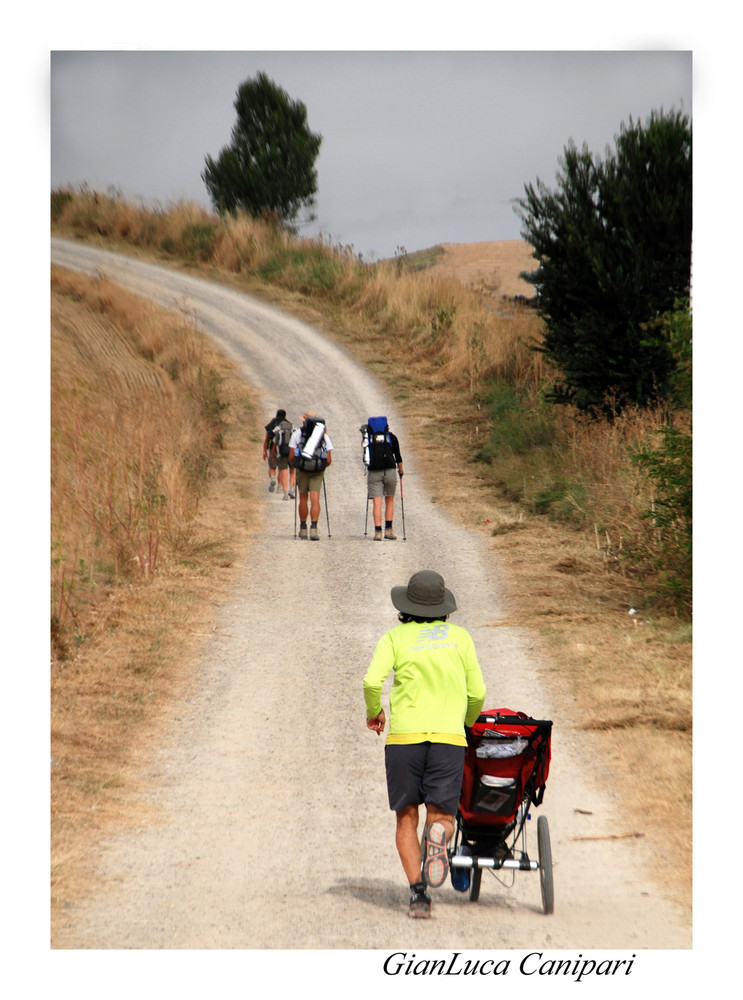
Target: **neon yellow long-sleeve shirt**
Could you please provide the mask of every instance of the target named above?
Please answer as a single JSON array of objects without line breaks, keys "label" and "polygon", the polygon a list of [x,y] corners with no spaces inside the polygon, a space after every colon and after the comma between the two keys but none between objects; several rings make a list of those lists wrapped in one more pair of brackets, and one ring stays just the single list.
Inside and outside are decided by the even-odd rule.
[{"label": "neon yellow long-sleeve shirt", "polygon": [[472,639],[466,629],[448,622],[412,623],[401,624],[389,631],[379,640],[363,682],[367,718],[373,718],[381,712],[381,690],[386,679],[394,669],[394,680],[390,695],[390,716],[387,744],[412,743],[427,741],[466,745],[464,726],[471,726],[476,720],[485,701],[485,686]]}]

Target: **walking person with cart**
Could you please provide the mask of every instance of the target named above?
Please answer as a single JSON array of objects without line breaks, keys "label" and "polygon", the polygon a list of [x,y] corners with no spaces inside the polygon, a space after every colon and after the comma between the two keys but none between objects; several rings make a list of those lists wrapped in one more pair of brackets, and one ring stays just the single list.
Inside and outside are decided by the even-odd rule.
[{"label": "walking person with cart", "polygon": [[[298,509],[300,524],[298,537],[302,539],[319,540],[318,523],[320,512],[320,490],[325,491],[325,469],[331,465],[333,444],[327,434],[324,421],[313,411],[307,411],[302,418],[302,425],[294,430],[289,443],[292,463],[296,473],[296,483],[295,492],[298,497]],[[329,520],[327,513],[327,494],[325,494],[326,514],[328,518],[328,534],[330,537]],[[310,520],[309,531],[307,523],[308,515]]]},{"label": "walking person with cart", "polygon": [[[403,463],[398,438],[390,431],[386,416],[371,417],[360,429],[362,436],[362,454],[367,473],[367,514],[368,512],[368,501],[372,499],[372,505],[375,541],[394,540],[398,537],[393,530],[394,500],[398,476],[402,481],[403,473]],[[384,536],[382,528],[382,518],[383,500],[384,502]]]},{"label": "walking person with cart", "polygon": [[[388,721],[381,703],[382,686],[391,672],[395,671],[390,697],[390,720],[385,745],[385,765],[390,809],[396,813],[396,847],[410,887],[409,917],[426,919],[431,916],[431,898],[427,889],[443,886],[449,871],[447,844],[454,834],[467,742],[464,730],[476,722],[485,699],[485,686],[471,635],[462,627],[449,622],[449,615],[457,609],[455,599],[439,573],[425,569],[412,575],[407,586],[393,586],[390,597],[401,622],[380,638],[363,681],[367,728],[381,736]],[[419,806],[426,806],[423,841],[418,840]]]}]

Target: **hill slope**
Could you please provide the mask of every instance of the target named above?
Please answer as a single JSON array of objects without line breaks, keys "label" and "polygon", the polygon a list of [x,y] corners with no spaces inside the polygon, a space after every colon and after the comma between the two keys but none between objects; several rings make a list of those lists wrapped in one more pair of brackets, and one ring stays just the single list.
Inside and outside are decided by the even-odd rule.
[{"label": "hill slope", "polygon": [[446,243],[440,245],[443,252],[429,270],[434,274],[455,278],[467,286],[478,289],[491,296],[514,298],[520,296],[531,298],[533,294],[533,287],[520,277],[521,272],[534,270],[536,266],[531,245],[521,240],[458,244]]}]

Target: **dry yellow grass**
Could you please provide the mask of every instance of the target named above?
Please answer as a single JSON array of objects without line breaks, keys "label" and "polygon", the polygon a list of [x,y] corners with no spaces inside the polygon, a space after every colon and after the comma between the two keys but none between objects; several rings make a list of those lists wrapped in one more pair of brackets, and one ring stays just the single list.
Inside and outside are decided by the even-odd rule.
[{"label": "dry yellow grass", "polygon": [[529,299],[533,296],[533,287],[521,277],[521,272],[530,272],[536,269],[532,246],[522,240],[503,241],[457,244],[441,244],[444,253],[431,268],[431,273],[437,276],[448,276],[492,300],[524,298]]},{"label": "dry yellow grass", "polygon": [[[137,788],[137,751],[190,682],[192,658],[210,628],[214,605],[233,583],[235,556],[246,548],[250,453],[256,451],[261,434],[249,394],[230,363],[220,357],[197,331],[190,330],[182,317],[166,314],[109,284],[75,275],[57,274],[52,295],[52,446],[54,454],[52,491],[54,555],[52,579],[53,656],[51,670],[51,844],[52,918],[85,887],[94,844],[104,831],[141,820],[133,791]],[[228,404],[218,454],[220,469],[202,492],[184,486],[172,472],[164,472],[161,488],[180,510],[169,511],[156,564],[149,573],[128,566],[104,566],[109,551],[83,507],[109,494],[106,470],[130,460],[129,443],[161,463],[161,472],[181,449],[184,435],[199,437],[201,423],[151,357],[153,346],[172,351],[170,361],[189,352],[221,375],[220,398]],[[138,420],[128,428],[126,420],[140,406]],[[172,412],[178,424],[163,432]],[[101,294],[107,301],[105,317],[100,310]],[[60,584],[68,573],[64,598]],[[99,443],[108,450],[102,462]],[[178,347],[170,343],[175,330]]]},{"label": "dry yellow grass", "polygon": [[148,578],[163,560],[185,558],[190,544],[191,524],[210,469],[219,459],[223,419],[215,395],[219,359],[205,339],[189,328],[185,318],[155,310],[110,283],[54,272],[52,276],[51,401],[52,430],[51,441],[53,574],[52,579],[55,638],[60,648],[68,648],[86,603],[98,593],[140,577]]}]

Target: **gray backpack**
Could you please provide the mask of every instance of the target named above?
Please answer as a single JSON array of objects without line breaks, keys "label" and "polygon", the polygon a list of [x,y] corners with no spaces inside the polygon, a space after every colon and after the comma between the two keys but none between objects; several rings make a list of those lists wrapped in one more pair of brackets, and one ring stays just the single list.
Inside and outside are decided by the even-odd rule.
[{"label": "gray backpack", "polygon": [[289,443],[293,429],[293,425],[288,420],[284,419],[279,424],[274,427],[272,434],[273,443],[275,444],[277,456],[288,457],[290,453]]}]

